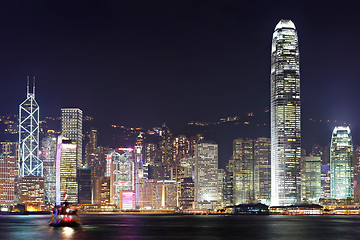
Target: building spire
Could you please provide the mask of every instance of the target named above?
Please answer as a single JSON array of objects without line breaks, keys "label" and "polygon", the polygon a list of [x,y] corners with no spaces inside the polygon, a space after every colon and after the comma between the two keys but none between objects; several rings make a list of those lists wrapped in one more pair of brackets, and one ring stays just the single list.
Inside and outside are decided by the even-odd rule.
[{"label": "building spire", "polygon": [[35,98],[35,77],[33,77],[33,94]]},{"label": "building spire", "polygon": [[29,76],[27,76],[27,97],[29,94]]}]

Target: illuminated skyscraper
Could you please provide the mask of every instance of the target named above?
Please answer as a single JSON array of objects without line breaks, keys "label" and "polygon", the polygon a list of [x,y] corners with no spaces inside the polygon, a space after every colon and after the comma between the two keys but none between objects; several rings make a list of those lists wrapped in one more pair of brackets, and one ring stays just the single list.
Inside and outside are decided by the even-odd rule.
[{"label": "illuminated skyscraper", "polygon": [[[59,180],[57,180],[57,185],[60,180],[60,200],[62,203],[65,199],[66,194],[67,196],[67,201],[71,203],[78,203],[78,194],[77,171],[76,167],[77,163],[76,153],[77,153],[76,149],[77,147],[76,142],[65,138],[60,138],[61,144],[58,148],[57,159],[56,163],[61,165],[56,167],[57,177],[59,176]],[[60,161],[57,160],[60,156]],[[57,198],[57,205],[58,203],[58,195]]]},{"label": "illuminated skyscraper", "polygon": [[0,205],[7,205],[14,204],[15,200],[15,156],[8,155],[4,154],[0,154]]},{"label": "illuminated skyscraper", "polygon": [[294,23],[290,20],[281,20],[276,26],[273,34],[271,54],[271,205],[287,205],[295,203],[300,200],[300,170],[301,148],[301,122],[300,77],[300,68],[298,40],[296,29]]},{"label": "illuminated skyscraper", "polygon": [[56,156],[57,146],[57,138],[53,136],[46,136],[41,142],[40,152],[39,157],[43,162],[44,168],[44,174],[45,182],[44,180],[45,194],[45,203],[50,204],[54,204],[55,202],[55,191],[56,183],[55,176],[56,178],[55,167]]},{"label": "illuminated skyscraper", "polygon": [[353,181],[353,150],[352,137],[351,132],[349,127],[338,126],[334,128],[332,135],[331,143],[330,156],[330,170],[331,192],[331,199],[344,199],[354,196]]},{"label": "illuminated skyscraper", "polygon": [[134,191],[135,187],[134,159],[133,148],[122,148],[117,152],[113,152],[107,155],[107,169],[106,176],[110,177],[110,203],[122,207],[122,199],[124,191]]},{"label": "illuminated skyscraper", "polygon": [[215,143],[202,141],[195,146],[195,167],[194,171],[195,193],[195,200],[197,208],[213,208],[214,204],[216,204],[218,200],[218,145]]},{"label": "illuminated skyscraper", "polygon": [[255,172],[254,151],[254,141],[251,139],[242,139],[240,138],[233,141],[233,148],[234,170],[234,198],[235,204],[239,204],[250,203],[255,200],[255,187],[254,180]]},{"label": "illuminated skyscraper", "polygon": [[308,202],[311,203],[319,203],[319,199],[321,198],[321,157],[317,156],[318,157],[303,157],[301,163],[301,195],[302,201]]},{"label": "illuminated skyscraper", "polygon": [[62,136],[71,140],[75,142],[76,144],[76,155],[77,167],[81,167],[83,163],[82,162],[82,123],[83,115],[82,111],[78,108],[63,108],[61,109],[62,113],[62,119],[61,123],[62,127]]},{"label": "illuminated skyscraper", "polygon": [[43,162],[39,158],[39,107],[35,99],[35,82],[33,82],[33,90],[31,93],[29,90],[29,80],[28,78],[27,89],[27,99],[19,105],[19,177],[34,176],[43,176]]},{"label": "illuminated skyscraper", "polygon": [[260,201],[263,203],[269,203],[271,196],[271,149],[270,138],[261,137],[254,140],[254,148],[255,174],[254,178],[255,192],[255,200]]}]

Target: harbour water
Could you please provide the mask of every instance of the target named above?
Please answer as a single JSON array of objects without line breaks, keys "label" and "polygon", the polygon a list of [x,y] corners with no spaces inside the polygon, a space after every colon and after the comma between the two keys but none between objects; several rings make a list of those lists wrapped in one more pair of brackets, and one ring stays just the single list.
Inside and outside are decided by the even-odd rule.
[{"label": "harbour water", "polygon": [[233,216],[179,216],[175,215],[155,216],[133,215],[97,215],[81,215],[82,226],[75,228],[66,227],[62,228],[49,227],[47,224],[51,215],[42,215],[0,216],[0,239],[33,239],[37,240],[44,239],[124,239],[242,239],[269,239],[274,240],[289,239],[293,240],[302,239],[360,239],[360,217],[354,216]]}]

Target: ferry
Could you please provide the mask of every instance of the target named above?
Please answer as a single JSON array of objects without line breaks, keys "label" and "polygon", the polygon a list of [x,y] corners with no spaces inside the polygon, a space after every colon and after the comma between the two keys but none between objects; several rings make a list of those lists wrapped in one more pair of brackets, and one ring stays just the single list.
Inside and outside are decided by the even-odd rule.
[{"label": "ferry", "polygon": [[80,224],[80,217],[77,209],[71,208],[69,203],[65,200],[65,201],[60,208],[55,208],[53,209],[53,213],[51,219],[49,223],[50,226],[59,227],[63,227],[70,226],[68,227],[79,226]]}]

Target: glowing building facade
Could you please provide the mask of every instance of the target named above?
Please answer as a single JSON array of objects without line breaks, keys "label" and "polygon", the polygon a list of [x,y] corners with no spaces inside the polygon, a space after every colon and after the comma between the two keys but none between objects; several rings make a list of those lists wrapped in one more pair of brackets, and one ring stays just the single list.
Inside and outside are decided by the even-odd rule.
[{"label": "glowing building facade", "polygon": [[[57,148],[62,152],[58,153],[60,156],[60,168],[57,168],[57,171],[59,171],[60,181],[60,201],[63,202],[67,195],[67,201],[70,203],[78,203],[78,193],[77,170],[77,150],[76,152],[77,147],[76,142],[70,140],[63,137],[61,143],[61,149]],[[58,160],[57,163],[58,165]]]},{"label": "glowing building facade", "polygon": [[271,54],[271,205],[286,205],[293,204],[300,200],[300,170],[301,148],[301,113],[300,84],[300,67],[299,50],[297,32],[294,23],[290,20],[281,20],[276,26],[273,34]]},{"label": "glowing building facade", "polygon": [[53,136],[46,136],[41,142],[39,157],[43,162],[44,170],[44,176],[45,180],[44,184],[45,190],[45,203],[49,204],[53,204],[56,202],[55,197],[56,179],[55,166],[57,147],[57,138]]},{"label": "glowing building facade", "polygon": [[195,200],[197,208],[211,208],[217,203],[218,199],[218,146],[216,143],[203,141],[197,144],[195,148],[195,167],[194,172],[195,194]]},{"label": "glowing building facade", "polygon": [[331,199],[345,199],[349,197],[351,198],[354,196],[353,181],[354,176],[353,167],[353,147],[351,131],[349,127],[338,126],[334,128],[332,135],[330,153],[330,177]]},{"label": "glowing building facade", "polygon": [[132,148],[123,148],[117,152],[113,152],[107,155],[107,171],[106,176],[110,176],[110,203],[117,205],[121,207],[122,203],[123,192],[134,191],[135,178],[134,169],[134,157]]},{"label": "glowing building facade", "polygon": [[76,155],[77,167],[81,167],[83,163],[82,162],[82,123],[83,115],[82,111],[78,108],[63,108],[61,109],[62,113],[61,123],[62,131],[62,136],[71,140],[76,143]]},{"label": "glowing building facade", "polygon": [[19,105],[19,111],[19,173],[19,177],[34,176],[43,176],[43,162],[39,158],[39,107],[35,99],[35,83],[33,83],[33,90],[31,93],[29,90],[29,81],[28,79],[27,90],[27,99]]},{"label": "glowing building facade", "polygon": [[15,202],[15,156],[1,154],[0,157],[0,205],[7,205],[14,204]]},{"label": "glowing building facade", "polygon": [[301,163],[302,167],[301,168],[301,198],[303,202],[314,203],[319,203],[319,199],[321,198],[321,157],[303,157]]}]

